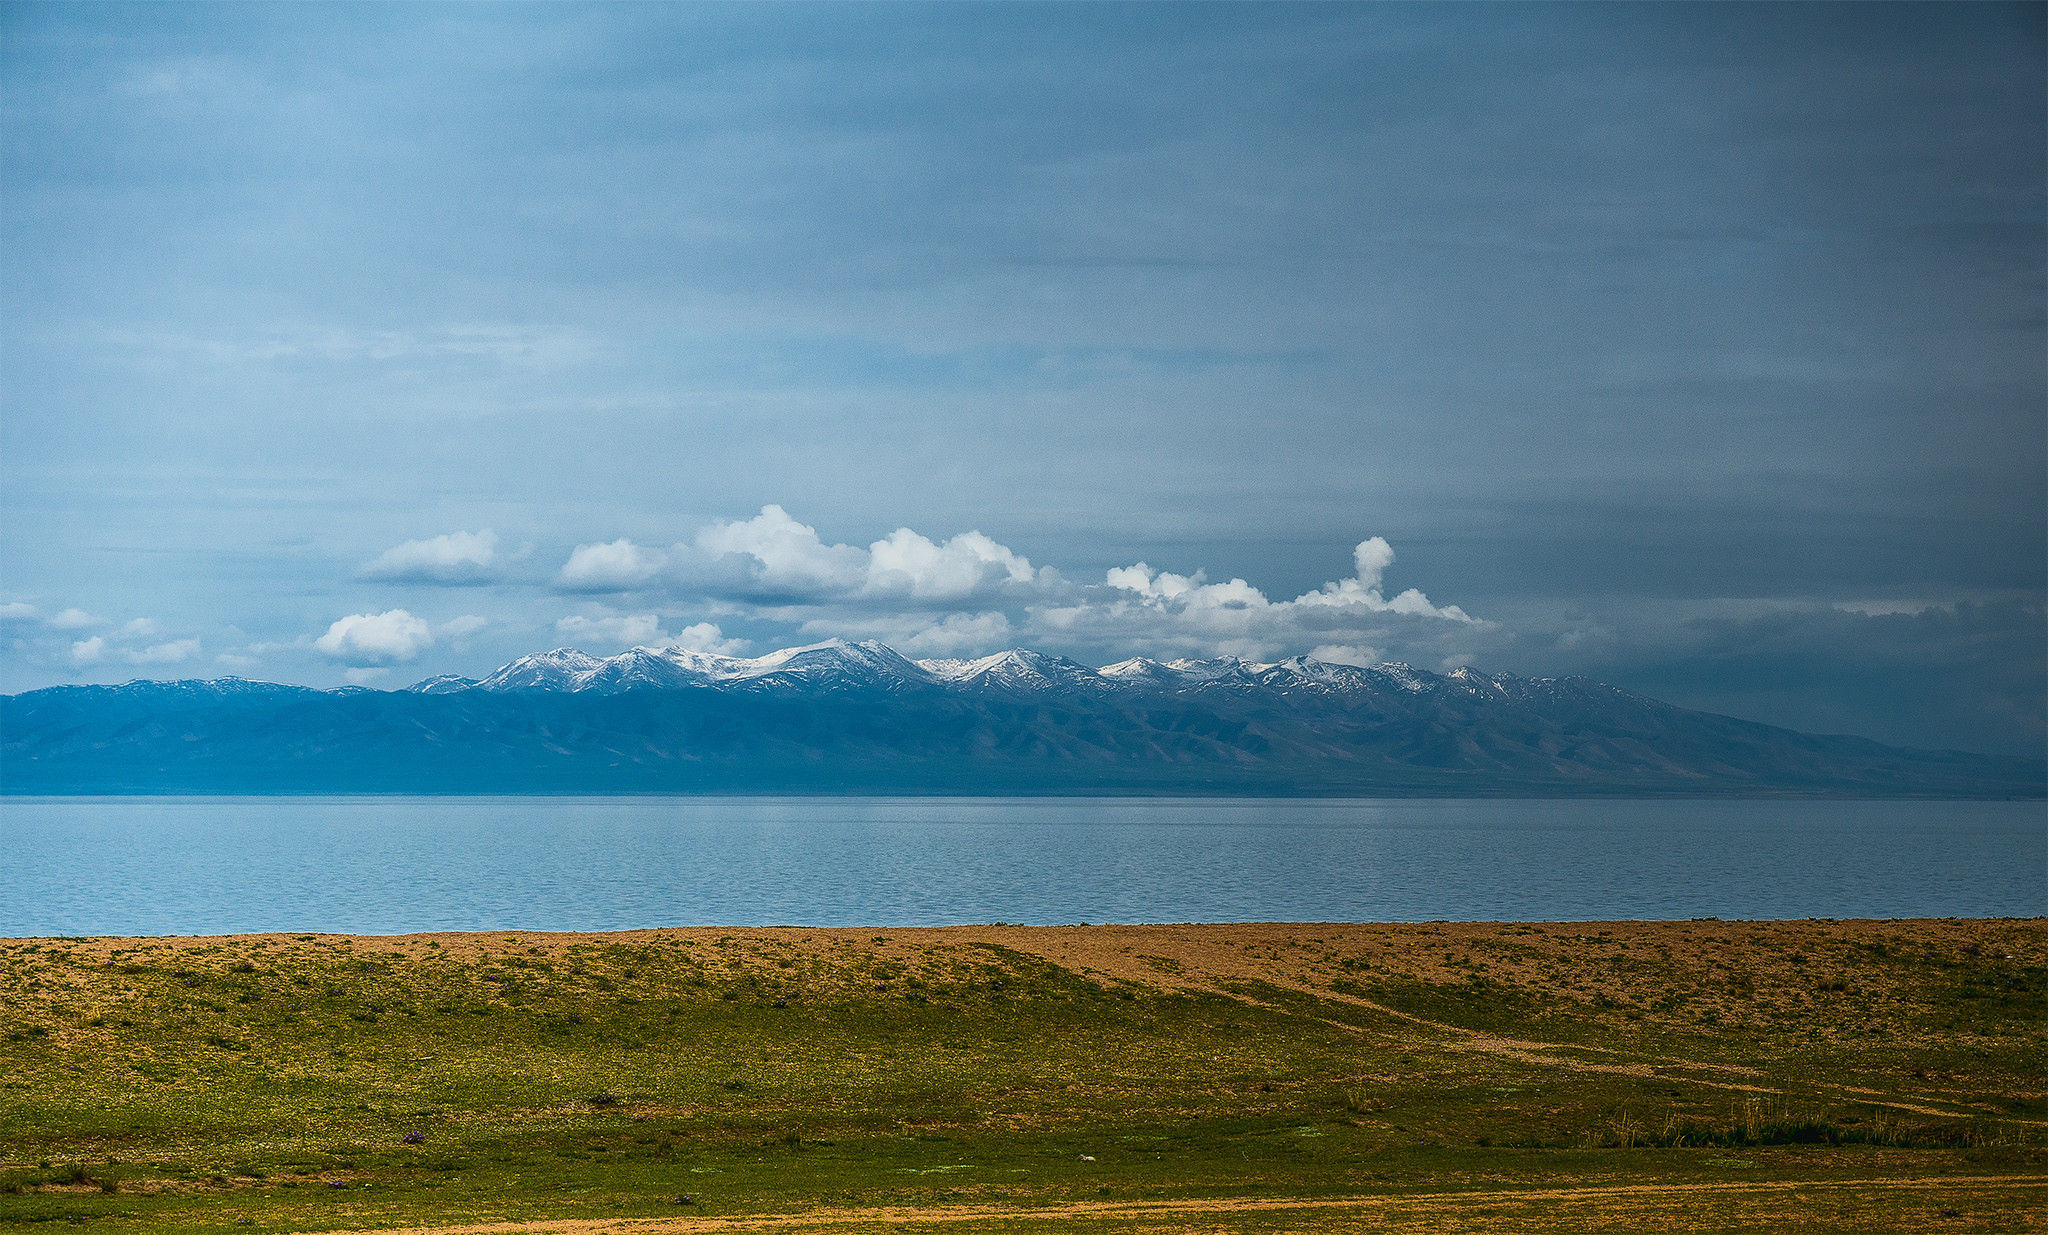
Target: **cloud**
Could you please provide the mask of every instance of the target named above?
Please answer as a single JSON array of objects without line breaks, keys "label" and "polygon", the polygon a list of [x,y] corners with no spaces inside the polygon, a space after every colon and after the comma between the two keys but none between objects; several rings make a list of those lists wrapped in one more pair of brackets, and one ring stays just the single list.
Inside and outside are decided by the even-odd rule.
[{"label": "cloud", "polygon": [[583,331],[549,326],[476,323],[419,331],[377,330],[319,327],[207,336],[170,332],[114,332],[121,344],[197,356],[218,364],[245,365],[254,362],[370,363],[407,362],[481,362],[528,371],[550,371],[581,364],[597,353],[599,341]]},{"label": "cloud", "polygon": [[[0,605],[0,619],[23,622],[39,619],[44,632],[15,640],[14,647],[45,663],[60,662],[79,667],[112,663],[139,665],[167,665],[193,659],[201,652],[198,638],[163,639],[161,625],[151,618],[134,618],[115,625],[110,620],[74,607],[43,617],[36,607],[19,601]],[[82,638],[71,637],[91,628],[113,626],[112,630]]]},{"label": "cloud", "polygon": [[433,643],[433,634],[429,624],[403,609],[393,609],[380,614],[351,615],[337,620],[312,644],[316,649],[332,659],[359,666],[386,665],[411,660]]},{"label": "cloud", "polygon": [[751,520],[719,522],[698,532],[695,550],[713,561],[720,559],[742,571],[757,590],[800,597],[845,596],[858,590],[868,575],[867,555],[849,545],[825,545],[813,527],[797,522],[781,506],[770,504]]},{"label": "cloud", "polygon": [[383,667],[353,667],[345,671],[345,678],[353,685],[365,685],[385,676],[390,672],[389,668]]},{"label": "cloud", "polygon": [[215,657],[216,662],[230,669],[244,669],[252,667],[260,662],[257,658],[238,653],[222,652]]},{"label": "cloud", "polygon": [[1841,611],[1869,617],[1904,616],[1918,616],[1934,610],[1954,612],[1955,603],[1927,600],[1858,600],[1837,603],[1834,607]]},{"label": "cloud", "polygon": [[1237,611],[1266,611],[1296,607],[1352,609],[1368,613],[1393,613],[1463,622],[1474,620],[1457,606],[1436,607],[1420,590],[1410,588],[1389,601],[1382,596],[1381,581],[1385,569],[1394,559],[1393,549],[1383,538],[1373,537],[1357,545],[1354,551],[1356,576],[1324,584],[1322,588],[1289,601],[1273,602],[1241,578],[1209,585],[1200,571],[1193,577],[1155,571],[1143,562],[1107,571],[1106,586],[1135,594],[1153,608],[1191,614]]},{"label": "cloud", "polygon": [[624,538],[612,542],[577,546],[558,574],[557,585],[567,590],[597,592],[624,591],[646,584],[662,571],[666,557],[660,551],[643,549]]},{"label": "cloud", "polygon": [[[1264,659],[1320,651],[1352,663],[1373,663],[1392,654],[1431,664],[1498,640],[1497,627],[1411,587],[1389,596],[1385,580],[1397,557],[1389,541],[1375,535],[1355,543],[1350,574],[1290,599],[1274,599],[1241,577],[1213,583],[1201,570],[1185,575],[1140,562],[1107,570],[1099,584],[1080,585],[975,529],[938,539],[903,526],[864,547],[829,542],[781,506],[770,503],[749,519],[715,521],[669,549],[648,548],[626,539],[577,546],[557,578],[564,590],[680,595],[723,615],[797,629],[799,638],[878,638],[906,652],[933,655],[993,650],[1004,641],[1023,641],[1076,655],[1239,655]],[[563,634],[613,644],[654,643],[666,638],[656,614],[608,614],[562,619]]]},{"label": "cloud", "polygon": [[555,625],[557,633],[573,642],[581,641],[626,646],[650,646],[664,639],[658,614],[610,615],[595,617],[574,615],[558,620]]},{"label": "cloud", "polygon": [[937,620],[916,614],[848,621],[821,619],[806,623],[800,630],[802,637],[819,640],[830,637],[880,640],[906,656],[921,658],[984,654],[1008,648],[1015,630],[1006,615],[998,611],[951,614]]},{"label": "cloud", "polygon": [[490,624],[488,620],[480,615],[460,615],[441,624],[437,629],[439,636],[459,640],[476,633]]},{"label": "cloud", "polygon": [[406,541],[385,551],[358,572],[361,578],[385,581],[462,586],[491,582],[497,557],[497,535],[488,528],[478,532],[459,531],[427,539]]},{"label": "cloud", "polygon": [[165,96],[198,92],[217,93],[234,85],[229,62],[224,58],[216,59],[184,57],[144,63],[134,68],[116,88],[120,93],[137,96]]},{"label": "cloud", "polygon": [[1240,577],[1212,584],[1201,571],[1188,575],[1158,570],[1143,562],[1107,570],[1102,586],[1085,590],[1074,602],[1032,607],[1028,629],[1037,636],[1114,651],[1188,655],[1234,654],[1260,660],[1305,652],[1352,663],[1374,663],[1390,642],[1404,645],[1404,654],[1434,659],[1459,653],[1468,636],[1493,631],[1493,624],[1477,620],[1456,605],[1438,606],[1418,589],[1408,589],[1389,599],[1383,593],[1384,574],[1395,558],[1390,544],[1373,536],[1354,547],[1354,574],[1288,600],[1274,600]]},{"label": "cloud", "polygon": [[1394,561],[1394,551],[1385,539],[1375,536],[1358,544],[1354,550],[1355,575],[1351,578],[1330,583],[1318,591],[1298,598],[1293,604],[1361,608],[1369,612],[1385,612],[1471,623],[1472,618],[1456,605],[1436,607],[1420,589],[1409,588],[1388,601],[1382,596],[1381,583],[1385,569]]},{"label": "cloud", "polygon": [[159,643],[125,653],[125,658],[132,663],[142,665],[179,663],[196,657],[200,651],[200,643],[198,639],[190,638]]},{"label": "cloud", "polygon": [[874,594],[899,593],[922,599],[960,599],[987,593],[1009,583],[1029,588],[1039,576],[1027,559],[975,530],[960,534],[938,544],[908,528],[901,528],[870,546],[866,590]]},{"label": "cloud", "polygon": [[676,634],[668,638],[666,645],[695,651],[725,655],[744,655],[751,645],[745,639],[725,638],[718,624],[699,622],[686,627]]},{"label": "cloud", "polygon": [[1057,572],[1036,569],[1028,559],[978,531],[967,531],[938,542],[905,526],[863,548],[826,542],[812,526],[799,522],[780,505],[769,504],[751,519],[718,521],[699,529],[692,540],[665,550],[644,547],[627,540],[577,546],[557,577],[558,586],[570,591],[629,591],[656,585],[681,593],[797,605],[856,601],[907,602],[939,607],[1006,594],[1020,598],[1059,583]]},{"label": "cloud", "polygon": [[2048,615],[2038,594],[2013,593],[2004,597],[1899,605],[1747,598],[1642,603],[1598,614],[1606,634],[1596,641],[1547,637],[1542,613],[1514,614],[1520,636],[1518,669],[1535,674],[1581,673],[1684,706],[1749,718],[1814,733],[1851,733],[1889,743],[1992,751],[2038,758],[2048,740]]},{"label": "cloud", "polygon": [[726,638],[718,625],[706,621],[692,624],[673,634],[663,631],[659,614],[612,614],[574,615],[557,620],[557,633],[570,641],[613,646],[677,647],[689,650],[727,655],[741,655],[750,647],[746,640]]},{"label": "cloud", "polygon": [[1370,647],[1340,644],[1323,644],[1312,648],[1308,654],[1310,659],[1331,663],[1369,667],[1380,662],[1382,658],[1378,650]]}]

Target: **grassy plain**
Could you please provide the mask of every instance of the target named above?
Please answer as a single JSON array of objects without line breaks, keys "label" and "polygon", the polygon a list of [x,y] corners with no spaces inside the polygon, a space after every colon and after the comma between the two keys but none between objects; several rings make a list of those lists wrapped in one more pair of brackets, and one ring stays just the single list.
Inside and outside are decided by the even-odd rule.
[{"label": "grassy plain", "polygon": [[2042,1229],[2048,1185],[2048,923],[2036,921],[1294,925],[828,930],[693,929],[614,933],[0,940],[0,1223],[80,1222],[108,1230],[319,1230],[412,1227],[621,1232],[703,1230],[1120,1232],[1226,1230],[1996,1231]]}]

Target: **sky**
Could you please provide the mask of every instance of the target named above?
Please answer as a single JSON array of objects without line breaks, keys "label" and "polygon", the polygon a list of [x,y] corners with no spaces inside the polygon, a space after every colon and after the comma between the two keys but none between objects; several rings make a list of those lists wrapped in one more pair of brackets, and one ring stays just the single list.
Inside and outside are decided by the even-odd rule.
[{"label": "sky", "polygon": [[1099,664],[1134,656],[1289,656],[1595,677],[1691,707],[1904,744],[2040,755],[2048,706],[2048,354],[2044,9],[1993,5],[404,5],[6,5],[0,30],[0,688],[216,675],[388,688],[565,644],[604,654],[642,643],[751,654],[832,637],[880,639],[913,656],[970,656],[1023,645]]}]

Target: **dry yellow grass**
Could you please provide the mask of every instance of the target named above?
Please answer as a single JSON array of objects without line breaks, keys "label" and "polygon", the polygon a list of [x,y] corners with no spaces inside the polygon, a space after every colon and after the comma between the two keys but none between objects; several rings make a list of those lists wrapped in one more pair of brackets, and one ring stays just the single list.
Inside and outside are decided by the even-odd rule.
[{"label": "dry yellow grass", "polygon": [[0,1049],[0,1221],[81,1219],[153,1230],[452,1229],[585,1232],[955,1229],[1036,1231],[1521,1230],[2025,1230],[2038,1225],[2048,1163],[2047,922],[1273,924],[824,930],[703,928],[595,934],[527,933],[0,941],[7,1036]]}]

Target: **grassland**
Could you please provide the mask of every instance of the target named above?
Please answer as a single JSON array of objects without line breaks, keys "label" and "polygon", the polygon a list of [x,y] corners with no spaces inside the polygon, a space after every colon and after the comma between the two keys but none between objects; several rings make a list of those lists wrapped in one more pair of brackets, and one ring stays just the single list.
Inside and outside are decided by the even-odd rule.
[{"label": "grassland", "polygon": [[656,931],[608,934],[0,940],[0,1223],[80,1222],[109,1230],[320,1230],[479,1226],[532,1231],[901,1230],[1091,1231],[1614,1230],[2000,1231],[2041,1229],[2048,1181],[2048,926],[2042,921],[1486,924]]}]

